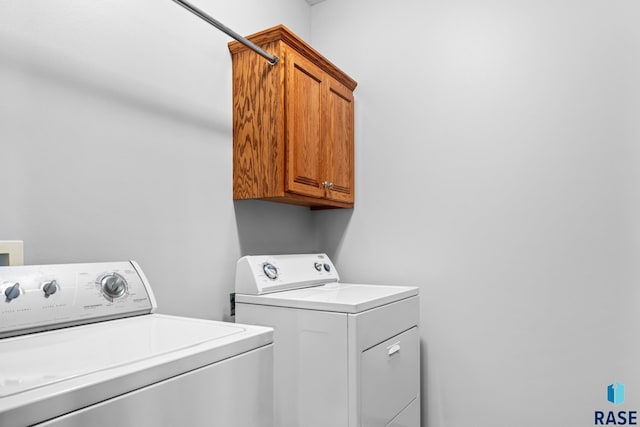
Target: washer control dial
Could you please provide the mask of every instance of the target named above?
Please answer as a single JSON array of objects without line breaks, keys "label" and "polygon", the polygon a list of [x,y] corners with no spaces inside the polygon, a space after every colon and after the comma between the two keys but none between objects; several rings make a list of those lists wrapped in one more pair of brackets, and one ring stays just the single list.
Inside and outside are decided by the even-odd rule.
[{"label": "washer control dial", "polygon": [[127,282],[123,277],[116,273],[112,273],[104,276],[100,279],[100,284],[103,293],[107,298],[111,300],[121,297],[126,293],[127,289]]},{"label": "washer control dial", "polygon": [[314,268],[318,271],[320,272],[321,271],[323,267],[322,263],[316,262],[314,264]]},{"label": "washer control dial", "polygon": [[44,294],[45,298],[47,298],[56,293],[58,289],[58,284],[56,280],[51,280],[43,283],[41,288]]},{"label": "washer control dial", "polygon": [[331,271],[331,267],[328,263],[324,263],[323,267],[326,272],[330,272]]},{"label": "washer control dial", "polygon": [[9,302],[17,298],[21,295],[22,292],[20,288],[20,284],[19,282],[15,282],[10,284],[9,285],[9,286],[5,288],[4,293],[4,294],[6,298],[6,302]]},{"label": "washer control dial", "polygon": [[278,277],[278,271],[275,265],[274,265],[270,263],[266,263],[264,264],[263,265],[263,271],[267,277],[271,280],[276,280]]}]

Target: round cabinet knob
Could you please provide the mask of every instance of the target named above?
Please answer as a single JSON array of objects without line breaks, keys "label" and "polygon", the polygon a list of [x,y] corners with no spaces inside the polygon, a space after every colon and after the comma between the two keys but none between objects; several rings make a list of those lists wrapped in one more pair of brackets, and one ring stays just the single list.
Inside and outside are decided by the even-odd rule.
[{"label": "round cabinet knob", "polygon": [[42,286],[42,290],[44,293],[45,298],[47,298],[52,295],[56,293],[58,289],[58,285],[56,280],[46,281]]},{"label": "round cabinet knob", "polygon": [[322,270],[323,266],[321,263],[317,262],[314,263],[314,268],[318,271],[320,272]]},{"label": "round cabinet knob", "polygon": [[112,299],[120,297],[126,293],[127,287],[127,283],[125,279],[119,275],[115,273],[104,276],[101,280],[101,285],[103,293],[108,297]]},{"label": "round cabinet knob", "polygon": [[331,268],[332,267],[328,264],[326,262],[323,266],[325,271],[328,272],[330,272]]},{"label": "round cabinet knob", "polygon": [[6,302],[9,302],[17,298],[21,295],[20,285],[17,281],[5,289],[4,293],[6,298]]},{"label": "round cabinet knob", "polygon": [[278,271],[276,267],[273,264],[269,263],[265,263],[263,266],[263,270],[265,274],[269,279],[273,280],[277,279],[278,275]]}]

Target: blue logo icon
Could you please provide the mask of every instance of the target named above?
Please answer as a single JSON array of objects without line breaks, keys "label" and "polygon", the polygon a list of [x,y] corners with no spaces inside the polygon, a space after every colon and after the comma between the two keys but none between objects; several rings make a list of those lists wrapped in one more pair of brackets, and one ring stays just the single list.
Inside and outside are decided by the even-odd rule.
[{"label": "blue logo icon", "polygon": [[625,388],[623,384],[617,381],[613,384],[608,385],[607,392],[607,400],[617,406],[623,403],[625,399]]}]

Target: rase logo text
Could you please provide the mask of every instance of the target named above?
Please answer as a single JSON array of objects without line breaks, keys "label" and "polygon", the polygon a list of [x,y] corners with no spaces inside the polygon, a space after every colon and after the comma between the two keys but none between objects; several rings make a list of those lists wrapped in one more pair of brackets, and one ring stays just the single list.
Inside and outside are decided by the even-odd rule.
[{"label": "rase logo text", "polygon": [[[610,410],[608,411],[595,411],[594,414],[595,425],[637,425],[637,411],[626,411],[622,410],[614,411]],[[623,403],[625,399],[625,386],[617,381],[614,383],[607,386],[607,400],[616,407]]]}]

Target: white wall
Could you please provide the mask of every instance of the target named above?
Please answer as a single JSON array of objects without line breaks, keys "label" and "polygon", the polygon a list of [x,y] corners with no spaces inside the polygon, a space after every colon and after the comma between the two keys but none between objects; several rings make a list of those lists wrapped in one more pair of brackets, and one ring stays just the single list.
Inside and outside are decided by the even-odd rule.
[{"label": "white wall", "polygon": [[[228,293],[233,291],[236,259],[245,253],[310,251],[314,246],[312,215],[304,208],[256,202],[232,202],[231,58],[226,45],[231,39],[171,1],[133,0],[13,0],[0,2],[0,163],[2,170],[2,196],[0,200],[0,239],[24,239],[26,264],[136,259],[152,282],[162,312],[219,319],[228,311]],[[310,8],[303,0],[242,1],[200,0],[194,3],[240,34],[249,34],[282,22],[303,37],[310,36]]]},{"label": "white wall", "polygon": [[430,1],[328,0],[312,7],[312,45],[360,82],[356,92],[356,206],[354,210],[317,212],[321,248],[329,252],[345,281],[419,285],[422,299],[423,407],[425,427],[593,426],[595,410],[615,409],[606,400],[606,385],[616,380],[627,384],[627,401],[616,410],[640,410],[639,329],[640,274],[637,261],[640,254],[640,152],[640,4],[636,1]]}]

